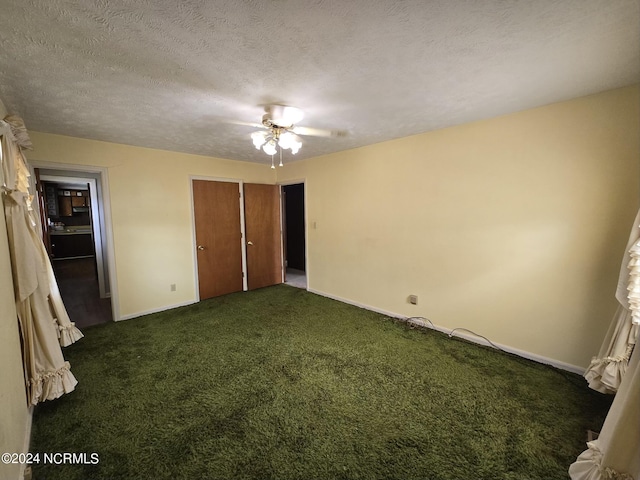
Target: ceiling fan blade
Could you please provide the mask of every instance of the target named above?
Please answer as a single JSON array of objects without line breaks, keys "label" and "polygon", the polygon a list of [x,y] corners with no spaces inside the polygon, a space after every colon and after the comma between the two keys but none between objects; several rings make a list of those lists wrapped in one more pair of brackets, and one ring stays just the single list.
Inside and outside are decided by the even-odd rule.
[{"label": "ceiling fan blade", "polygon": [[265,108],[265,117],[275,124],[284,127],[290,127],[298,123],[303,119],[304,115],[301,109],[294,107],[282,105],[267,105]]},{"label": "ceiling fan blade", "polygon": [[245,126],[255,128],[266,128],[263,124],[254,122],[247,122],[236,120],[225,120],[224,124],[225,123],[236,125]]},{"label": "ceiling fan blade", "polygon": [[329,137],[345,137],[349,134],[346,130],[321,129],[306,127],[296,126],[291,129],[292,132],[296,134],[308,136]]}]

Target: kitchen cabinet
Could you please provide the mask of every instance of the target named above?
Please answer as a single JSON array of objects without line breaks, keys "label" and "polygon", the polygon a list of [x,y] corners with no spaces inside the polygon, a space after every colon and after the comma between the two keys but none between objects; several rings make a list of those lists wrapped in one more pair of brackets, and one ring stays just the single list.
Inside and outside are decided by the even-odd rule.
[{"label": "kitchen cabinet", "polygon": [[58,210],[59,216],[72,216],[73,214],[72,208],[71,197],[65,196],[58,196]]},{"label": "kitchen cabinet", "polygon": [[94,247],[91,233],[78,233],[56,232],[51,232],[51,251],[53,259],[94,256]]},{"label": "kitchen cabinet", "polygon": [[89,206],[89,197],[82,195],[84,196],[74,196],[70,197],[71,199],[71,203],[72,207],[85,207]]},{"label": "kitchen cabinet", "polygon": [[58,213],[60,217],[65,216],[69,217],[74,215],[74,208],[83,207],[90,207],[90,201],[87,190],[58,190]]}]

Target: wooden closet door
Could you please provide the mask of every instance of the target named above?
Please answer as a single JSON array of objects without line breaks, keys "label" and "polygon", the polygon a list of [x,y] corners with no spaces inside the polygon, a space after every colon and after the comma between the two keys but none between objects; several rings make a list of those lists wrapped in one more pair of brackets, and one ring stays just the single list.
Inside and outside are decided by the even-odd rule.
[{"label": "wooden closet door", "polygon": [[248,289],[251,290],[276,284],[282,283],[282,255],[280,209],[280,189],[279,185],[254,184],[244,184],[245,228],[246,236],[247,274]]},{"label": "wooden closet door", "polygon": [[242,245],[240,217],[240,192],[238,183],[199,180],[192,180],[193,194],[198,278],[200,300],[243,290],[242,251]]}]

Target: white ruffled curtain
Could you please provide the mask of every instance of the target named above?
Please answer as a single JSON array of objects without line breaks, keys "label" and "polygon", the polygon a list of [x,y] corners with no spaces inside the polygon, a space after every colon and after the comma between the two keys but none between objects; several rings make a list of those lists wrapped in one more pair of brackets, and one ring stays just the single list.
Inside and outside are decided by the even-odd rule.
[{"label": "white ruffled curtain", "polygon": [[38,219],[31,205],[34,196],[29,193],[29,170],[21,148],[30,148],[30,141],[22,120],[14,116],[9,116],[0,121],[2,180],[2,195],[10,253],[16,304],[22,339],[23,361],[28,400],[31,405],[47,400],[51,400],[74,390],[77,381],[71,372],[69,363],[64,360],[61,347],[68,346],[84,336],[70,320],[61,299],[51,264],[38,229]]},{"label": "white ruffled curtain", "polygon": [[598,355],[594,357],[585,374],[590,387],[603,393],[616,393],[627,368],[638,334],[640,319],[640,210],[635,219],[622,262],[616,294],[619,305]]},{"label": "white ruffled curtain", "polygon": [[640,480],[640,351],[636,350],[632,355],[627,371],[609,411],[599,436],[597,440],[587,443],[588,449],[584,451],[570,467],[569,473],[572,480]]},{"label": "white ruffled curtain", "polygon": [[590,387],[604,393],[615,393],[616,397],[609,411],[599,436],[596,440],[587,443],[587,448],[568,469],[572,480],[640,480],[640,352],[635,347],[638,335],[640,320],[640,210],[636,217],[622,263],[616,294],[619,305],[598,356],[593,359],[585,375]]}]

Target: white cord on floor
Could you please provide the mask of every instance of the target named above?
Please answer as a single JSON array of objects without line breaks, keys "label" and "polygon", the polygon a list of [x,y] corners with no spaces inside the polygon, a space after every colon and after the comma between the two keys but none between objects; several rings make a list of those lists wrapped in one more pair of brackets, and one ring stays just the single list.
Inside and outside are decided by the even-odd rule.
[{"label": "white cord on floor", "polygon": [[[568,373],[561,369],[550,364],[533,360],[529,360],[516,354],[514,358],[524,362],[534,362],[546,367],[563,376],[568,381],[573,384],[576,383],[574,378],[569,376]],[[513,354],[499,347],[486,337],[463,327],[456,327],[447,334],[449,338],[453,338],[455,332],[459,330],[467,332],[475,336],[483,339],[495,349],[506,354],[513,355]],[[433,322],[429,319],[424,317],[415,316],[413,317],[409,317],[402,319],[406,322],[413,325],[424,326],[410,321],[413,320],[421,320],[430,324],[431,328],[437,331],[443,331],[439,328],[436,328]]]},{"label": "white cord on floor", "polygon": [[468,329],[462,327],[458,327],[454,329],[448,334],[449,338],[452,338],[455,331],[460,330],[465,331],[483,339],[487,342],[494,348],[503,352],[507,353],[509,353],[504,350],[496,345],[490,340],[486,337],[482,335],[476,333]]},{"label": "white cord on floor", "polygon": [[430,327],[435,328],[434,324],[433,323],[430,319],[423,317],[413,316],[415,317],[409,317],[404,320],[408,322],[408,323],[412,323],[410,321],[415,319],[416,320],[422,320],[427,322],[432,326]]},{"label": "white cord on floor", "polygon": [[[448,338],[453,338],[455,332],[459,330],[467,332],[475,336],[483,339],[494,348],[500,351],[507,353],[505,350],[499,347],[486,337],[470,330],[462,327],[458,327],[451,330],[448,334]],[[431,328],[438,330],[435,326],[433,322],[429,319],[425,317],[415,316],[411,317],[408,317],[404,319],[407,323],[415,324],[415,322],[411,322],[411,320],[421,320],[430,324]]]}]

